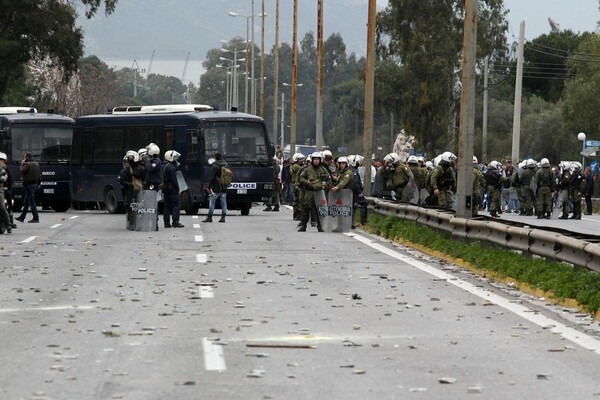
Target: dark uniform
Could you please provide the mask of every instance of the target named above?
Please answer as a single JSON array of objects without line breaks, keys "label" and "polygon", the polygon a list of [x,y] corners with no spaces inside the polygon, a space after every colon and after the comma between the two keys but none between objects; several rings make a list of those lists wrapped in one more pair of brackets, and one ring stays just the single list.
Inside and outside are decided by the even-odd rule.
[{"label": "dark uniform", "polygon": [[571,173],[567,167],[563,165],[563,170],[559,179],[557,188],[560,192],[559,196],[562,202],[562,214],[558,219],[568,219],[569,209],[570,195],[571,177]]},{"label": "dark uniform", "polygon": [[498,212],[500,212],[500,199],[501,191],[506,180],[506,178],[502,176],[501,172],[495,167],[489,166],[484,176],[485,180],[487,184],[488,195],[490,203],[490,215],[493,217],[498,217]]},{"label": "dark uniform", "polygon": [[139,163],[134,161],[133,157],[129,157],[124,160],[123,167],[119,173],[118,179],[122,192],[124,200],[124,204],[126,215],[126,227],[130,230],[135,230],[135,214],[133,210],[132,203],[136,203],[139,190],[135,190],[133,183],[133,176],[143,182],[145,174],[145,169]]},{"label": "dark uniform", "polygon": [[571,219],[581,219],[581,213],[582,209],[581,205],[582,195],[582,182],[584,182],[584,179],[581,173],[581,168],[576,168],[572,171],[571,176],[569,190],[570,197],[573,207],[573,213]]},{"label": "dark uniform", "polygon": [[174,162],[167,162],[164,167],[163,172],[162,187],[164,203],[163,218],[165,228],[171,228],[169,227],[180,228],[185,226],[180,223],[180,211],[181,205],[180,194],[180,190],[177,178],[176,161]]},{"label": "dark uniform", "polygon": [[521,204],[523,210],[522,215],[529,216],[534,215],[533,212],[535,198],[535,194],[533,189],[532,184],[535,178],[535,164],[531,164],[524,167],[522,172],[518,176],[518,182],[522,200]]}]

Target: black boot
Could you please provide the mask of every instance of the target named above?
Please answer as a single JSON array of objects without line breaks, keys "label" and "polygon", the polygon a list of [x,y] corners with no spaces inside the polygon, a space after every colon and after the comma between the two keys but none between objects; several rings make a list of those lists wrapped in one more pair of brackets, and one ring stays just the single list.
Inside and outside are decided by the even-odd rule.
[{"label": "black boot", "polygon": [[272,211],[272,209],[270,205],[269,205],[264,209],[262,210],[266,212]]},{"label": "black boot", "polygon": [[212,218],[212,214],[210,214],[203,220],[202,221],[202,222],[207,223],[211,223],[213,222]]},{"label": "black boot", "polygon": [[278,204],[274,206],[272,210],[274,212],[278,212],[279,210],[279,206]]},{"label": "black boot", "polygon": [[225,215],[222,215],[219,221],[217,222],[224,223],[225,223]]}]

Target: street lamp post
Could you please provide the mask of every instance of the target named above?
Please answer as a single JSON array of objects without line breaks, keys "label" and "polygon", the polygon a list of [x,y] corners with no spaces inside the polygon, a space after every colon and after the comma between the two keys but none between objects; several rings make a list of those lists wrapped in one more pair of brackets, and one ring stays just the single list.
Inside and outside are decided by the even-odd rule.
[{"label": "street lamp post", "polygon": [[[224,57],[220,57],[220,60],[227,61],[231,62],[231,66],[233,75],[232,79],[231,100],[231,108],[235,108],[237,110],[238,106],[237,73],[237,68],[239,67],[237,63],[246,59],[237,59],[237,48],[234,51],[234,59],[232,60]],[[227,49],[221,49],[224,51],[232,51]]]},{"label": "street lamp post", "polygon": [[[254,17],[262,17],[267,15],[266,13],[256,14],[254,14],[254,0],[252,0],[252,11],[251,15],[245,15],[231,11],[228,14],[233,17],[242,17],[246,18],[246,60],[248,60],[251,56],[251,67],[252,69],[250,74],[252,81],[251,93],[255,92],[254,91]],[[251,54],[250,56],[248,46],[249,42],[249,22],[252,18],[252,26]],[[248,80],[246,80],[245,93],[245,112],[248,113]],[[246,73],[246,77],[248,77],[248,61],[246,61]],[[250,113],[257,114],[254,107]],[[252,94],[252,104],[254,104],[254,94]]]},{"label": "street lamp post", "polygon": [[[304,83],[298,83],[300,84],[293,85],[289,83],[283,82],[282,85],[286,87],[292,87],[292,91],[290,111],[294,111],[290,116],[290,125],[294,127],[290,129],[290,156],[295,152],[295,147],[296,143],[295,139],[295,111],[296,107],[295,106],[296,98],[294,89],[298,87],[302,87]],[[292,125],[292,117],[294,117],[294,122]],[[292,148],[292,144],[295,146]],[[282,99],[283,102],[283,96]]]},{"label": "street lamp post", "polygon": [[[582,152],[584,152],[586,148],[586,134],[583,132],[581,132],[577,135],[577,139],[582,142]],[[585,170],[585,158],[584,154],[581,154],[582,171],[583,170]]]}]

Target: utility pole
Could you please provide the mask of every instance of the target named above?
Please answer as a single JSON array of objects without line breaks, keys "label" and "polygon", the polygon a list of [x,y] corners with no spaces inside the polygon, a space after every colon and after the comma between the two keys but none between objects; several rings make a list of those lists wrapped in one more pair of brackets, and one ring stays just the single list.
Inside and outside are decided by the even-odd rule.
[{"label": "utility pole", "polygon": [[371,169],[372,159],[371,139],[373,132],[373,122],[374,90],[374,74],[375,42],[376,14],[376,0],[369,0],[368,9],[367,49],[365,77],[365,93],[364,116],[363,148],[364,156],[364,162],[365,172],[363,185],[365,195],[371,195]]},{"label": "utility pole", "polygon": [[261,79],[260,92],[260,114],[261,118],[264,118],[264,40],[265,34],[264,29],[265,13],[265,9],[264,0],[262,0],[261,24],[261,76],[260,81]]},{"label": "utility pole", "polygon": [[323,0],[318,0],[317,21],[317,74],[316,91],[317,89],[316,98],[316,135],[315,142],[317,150],[321,149],[324,144],[323,131]]},{"label": "utility pole", "polygon": [[297,60],[297,18],[298,0],[293,0],[293,27],[292,60],[292,77],[290,121],[290,154],[295,153],[296,137],[296,106],[297,84],[296,62]]},{"label": "utility pole", "polygon": [[[274,102],[273,107],[273,131],[274,143],[276,143],[278,138],[277,133],[277,117],[278,113],[277,111],[278,89],[278,69],[279,47],[279,0],[276,0],[276,19],[274,51],[274,93],[273,98]],[[281,133],[282,139],[282,152],[283,150],[283,121],[282,123]],[[282,122],[283,120],[283,96],[282,98]]]},{"label": "utility pole", "polygon": [[[285,115],[284,106],[284,99],[285,97],[283,92],[282,91],[281,98],[281,140],[280,138],[281,151],[285,150],[284,149],[284,119]],[[290,158],[292,157],[295,152],[290,147]]]},{"label": "utility pole", "polygon": [[483,102],[483,116],[482,139],[482,148],[481,161],[488,162],[487,153],[487,145],[488,123],[488,90],[489,68],[489,56],[486,56],[484,62],[484,79]]},{"label": "utility pole", "polygon": [[520,29],[518,49],[517,72],[515,87],[515,97],[514,106],[513,127],[512,150],[511,158],[514,165],[517,165],[519,161],[520,143],[521,108],[522,85],[523,73],[523,61],[524,45],[525,25],[525,21],[522,21],[520,25]]},{"label": "utility pole", "polygon": [[251,85],[251,114],[256,115],[255,89],[255,85],[256,85],[255,81],[254,64],[255,54],[254,25],[254,0],[252,0],[252,13],[251,17],[252,21],[252,37],[251,60],[251,80],[252,78]]},{"label": "utility pole", "polygon": [[472,162],[474,146],[475,114],[476,86],[476,51],[478,4],[478,0],[465,0],[463,51],[462,86],[461,99],[458,159],[457,190],[457,202],[456,217],[472,218],[472,185]]}]

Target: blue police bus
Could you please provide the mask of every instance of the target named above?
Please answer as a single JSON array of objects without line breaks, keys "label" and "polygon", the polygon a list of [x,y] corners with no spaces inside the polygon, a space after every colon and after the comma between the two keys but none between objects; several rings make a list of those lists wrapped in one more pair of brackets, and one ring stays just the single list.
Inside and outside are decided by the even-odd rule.
[{"label": "blue police bus", "polygon": [[15,210],[20,210],[25,197],[22,182],[19,171],[19,165],[26,151],[32,152],[33,158],[40,164],[41,174],[41,184],[36,191],[35,195],[37,205],[47,209],[52,208],[56,211],[61,212],[67,211],[71,206],[70,189],[70,169],[71,147],[74,123],[73,119],[65,116],[49,113],[38,113],[35,108],[25,107],[0,107],[0,151],[6,153],[8,163],[14,179],[13,193]]},{"label": "blue police bus", "polygon": [[110,213],[122,212],[124,199],[117,178],[122,165],[122,159],[127,150],[137,150],[155,142],[161,150],[161,154],[172,148],[180,153],[180,169],[188,187],[182,194],[182,209],[188,214],[196,214],[200,208],[208,208],[208,194],[206,186],[210,177],[210,159],[219,151],[234,173],[234,179],[228,188],[228,209],[240,210],[242,215],[248,215],[253,203],[269,199],[273,188],[273,146],[269,141],[266,127],[262,118],[244,113],[217,111],[206,105],[181,104],[171,105],[117,107],[105,114],[77,117],[75,124],[71,162],[72,171],[71,192],[74,208],[81,209],[102,205]]}]

